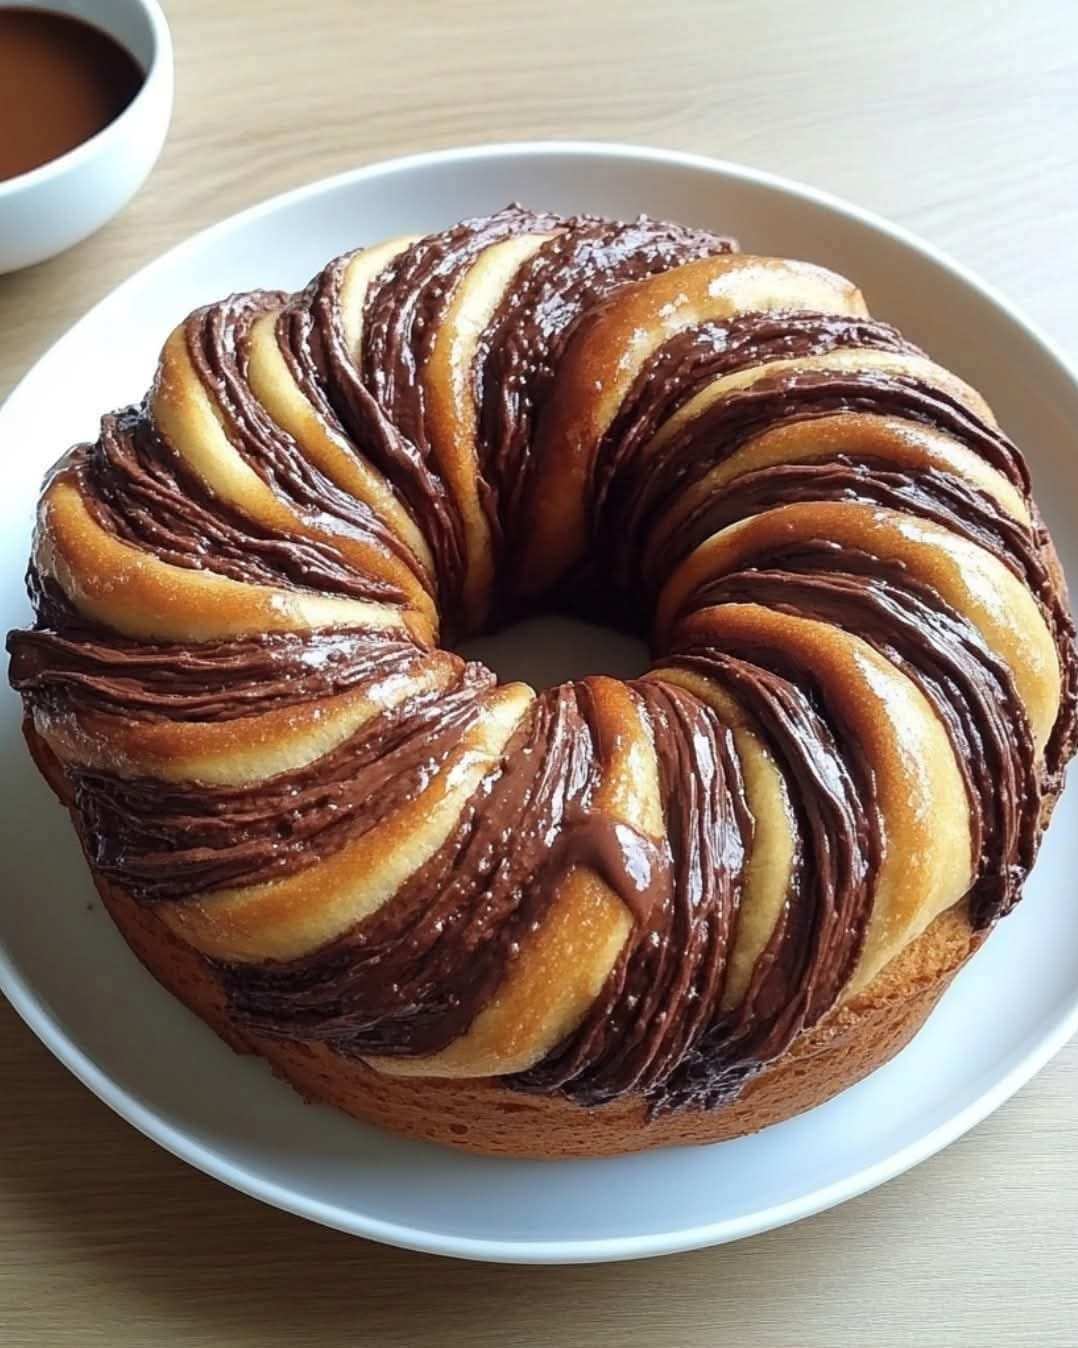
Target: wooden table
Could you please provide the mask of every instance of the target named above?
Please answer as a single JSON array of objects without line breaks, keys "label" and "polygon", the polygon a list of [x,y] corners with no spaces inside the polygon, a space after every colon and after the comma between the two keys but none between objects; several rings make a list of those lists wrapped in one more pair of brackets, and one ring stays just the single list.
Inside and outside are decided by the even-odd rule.
[{"label": "wooden table", "polygon": [[[550,0],[528,7],[509,0],[227,0],[172,0],[178,104],[173,130],[153,179],[119,220],[65,257],[0,282],[0,395],[73,320],[135,268],[198,228],[272,193],[345,168],[410,150],[500,138],[605,137],[709,152],[802,178],[866,204],[930,237],[1007,292],[1078,358],[1075,263],[1078,232],[1078,13],[1071,0],[910,0],[893,6],[834,0],[827,4]],[[1078,1344],[1078,1044],[1071,1046],[1009,1105],[944,1154],[870,1195],[805,1223],[730,1247],[630,1266],[535,1270],[467,1265],[380,1248],[267,1209],[182,1165],[120,1121],[69,1076],[5,1007],[0,1014],[0,1344],[42,1346],[213,1345],[610,1345],[883,1348]]]}]

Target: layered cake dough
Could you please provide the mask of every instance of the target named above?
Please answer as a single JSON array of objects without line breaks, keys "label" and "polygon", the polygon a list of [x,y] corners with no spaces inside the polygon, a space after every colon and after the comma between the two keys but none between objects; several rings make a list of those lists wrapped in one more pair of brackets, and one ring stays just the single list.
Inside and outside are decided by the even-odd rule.
[{"label": "layered cake dough", "polygon": [[[1074,745],[1076,664],[1065,587],[1020,457],[982,395],[875,318],[851,282],[809,263],[743,255],[728,238],[663,222],[570,218],[513,207],[426,237],[403,236],[334,260],[298,295],[254,291],[195,311],[170,334],[145,402],[104,416],[97,441],[72,448],[48,475],[29,569],[36,624],[8,641],[33,755],[72,815],[106,906],[139,958],[234,1047],[257,1053],[308,1096],[411,1135],[507,1155],[586,1155],[737,1136],[824,1101],[890,1057],[916,1031],[955,972],[1018,899]],[[453,653],[460,638],[583,596],[598,614],[652,636],[653,665],[636,681],[596,676],[536,692]]]}]

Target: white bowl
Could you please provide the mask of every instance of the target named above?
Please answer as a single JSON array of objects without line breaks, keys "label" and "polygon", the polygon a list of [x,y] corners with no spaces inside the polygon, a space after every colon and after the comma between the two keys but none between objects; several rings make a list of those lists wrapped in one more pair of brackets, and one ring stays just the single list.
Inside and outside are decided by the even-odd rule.
[{"label": "white bowl", "polygon": [[[588,1161],[517,1161],[453,1153],[363,1126],[328,1108],[306,1105],[259,1061],[238,1058],[138,965],[98,901],[68,820],[34,770],[21,741],[19,699],[0,681],[0,988],[47,1046],[102,1099],[164,1147],[240,1190],[319,1222],[389,1243],[472,1258],[541,1262],[617,1259],[666,1253],[737,1239],[821,1210],[885,1181],[955,1139],[1019,1088],[1078,1027],[1078,789],[1065,791],[1022,902],[960,974],[912,1045],[874,1075],[816,1110],[736,1142]],[[101,410],[142,396],[169,328],[189,309],[237,289],[302,286],[333,254],[392,235],[433,230],[518,199],[539,208],[632,215],[642,211],[736,234],[747,250],[813,259],[847,273],[863,287],[871,308],[982,388],[1029,457],[1038,493],[1068,572],[1078,576],[1078,382],[1057,354],[1002,299],[923,242],[851,205],[749,168],[650,149],[592,143],[489,146],[411,157],[315,183],[246,211],[179,246],[122,285],[75,326],[39,361],[0,411],[0,444],[19,447],[0,461],[0,632],[29,618],[23,578],[40,475],[66,445],[95,433]]]},{"label": "white bowl", "polygon": [[87,20],[113,38],[133,56],[145,74],[144,83],[131,104],[108,126],[79,146],[36,169],[0,183],[0,274],[17,270],[54,256],[95,232],[129,201],[148,175],[160,153],[171,116],[174,89],[173,52],[168,26],[157,0],[4,0],[5,6],[43,9]]}]

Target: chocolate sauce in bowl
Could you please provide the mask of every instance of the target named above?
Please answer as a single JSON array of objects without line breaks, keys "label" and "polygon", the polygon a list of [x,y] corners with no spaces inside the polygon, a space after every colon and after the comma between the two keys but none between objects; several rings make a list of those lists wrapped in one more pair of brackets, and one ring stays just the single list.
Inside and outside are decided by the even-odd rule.
[{"label": "chocolate sauce in bowl", "polygon": [[114,121],[134,99],[145,81],[145,74],[131,54],[112,37],[79,18],[35,8],[19,8],[0,5],[0,182],[40,167],[84,143]]}]

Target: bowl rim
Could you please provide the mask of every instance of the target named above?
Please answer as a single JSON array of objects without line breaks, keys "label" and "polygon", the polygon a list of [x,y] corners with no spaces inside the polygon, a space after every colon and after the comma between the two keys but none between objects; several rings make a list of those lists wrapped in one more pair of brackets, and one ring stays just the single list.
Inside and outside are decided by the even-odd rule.
[{"label": "bowl rim", "polygon": [[[0,944],[0,989],[29,1028],[82,1083],[140,1132],[182,1160],[248,1196],[329,1227],[405,1249],[464,1259],[521,1264],[592,1263],[646,1258],[695,1250],[761,1233],[827,1210],[899,1175],[946,1147],[988,1116],[1034,1076],[1078,1031],[1078,999],[1057,1008],[1043,1035],[1009,1071],[959,1111],[935,1122],[923,1135],[874,1164],[755,1215],[749,1223],[727,1218],[677,1231],[591,1239],[521,1240],[460,1235],[356,1213],[327,1201],[311,1198],[229,1159],[181,1127],[173,1125],[135,1086],[118,1080],[86,1053]],[[186,238],[144,265],[97,302],[37,358],[0,407],[0,412],[18,398],[29,375],[102,307],[206,243],[297,202],[370,177],[390,177],[438,165],[504,157],[566,156],[672,165],[755,184],[845,216],[942,267],[998,309],[1078,393],[1078,370],[1056,344],[995,288],[913,232],[840,197],[781,175],[706,155],[624,143],[588,140],[474,143],[375,161],[291,188],[230,215]]]},{"label": "bowl rim", "polygon": [[[80,166],[95,156],[106,154],[123,129],[143,113],[153,91],[160,83],[165,72],[172,69],[174,62],[173,46],[168,22],[158,0],[130,0],[131,4],[142,11],[150,25],[151,53],[141,86],[133,99],[121,113],[95,134],[64,153],[32,169],[0,182],[0,204],[23,191],[31,190]],[[26,8],[78,19],[105,32],[137,61],[128,43],[103,26],[94,16],[57,6],[56,0],[11,0],[13,7]]]}]

